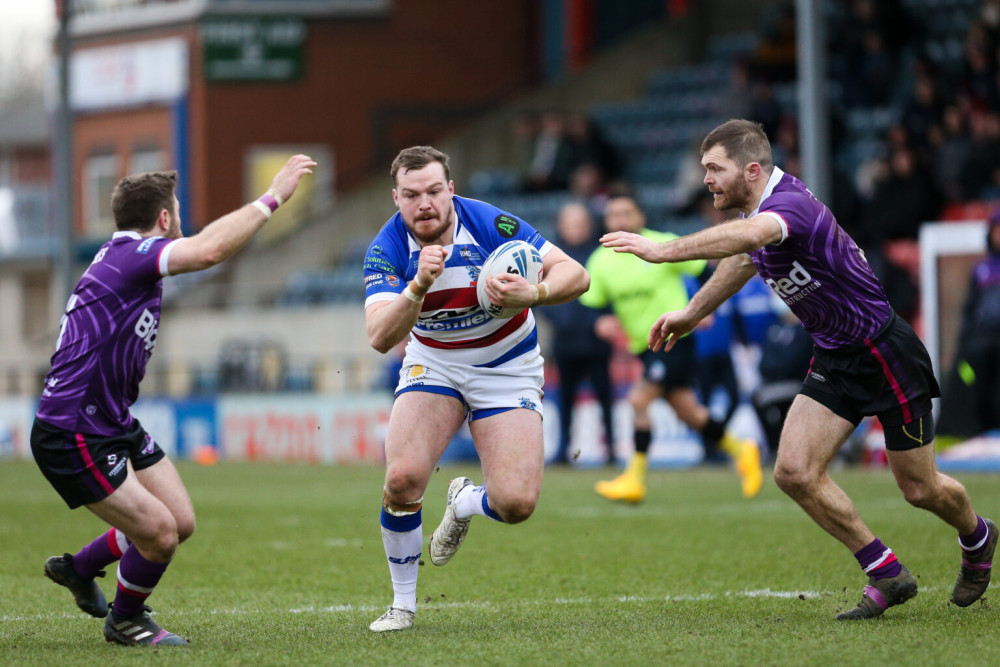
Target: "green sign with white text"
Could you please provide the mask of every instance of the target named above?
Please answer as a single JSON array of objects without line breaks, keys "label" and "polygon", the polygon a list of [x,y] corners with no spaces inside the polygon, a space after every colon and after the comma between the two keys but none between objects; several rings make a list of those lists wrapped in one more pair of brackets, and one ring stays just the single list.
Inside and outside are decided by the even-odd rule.
[{"label": "green sign with white text", "polygon": [[303,50],[306,33],[306,24],[301,18],[262,16],[258,17],[214,17],[206,19],[201,23],[200,29],[204,58],[204,79],[211,81],[289,81],[301,78],[303,71]]}]

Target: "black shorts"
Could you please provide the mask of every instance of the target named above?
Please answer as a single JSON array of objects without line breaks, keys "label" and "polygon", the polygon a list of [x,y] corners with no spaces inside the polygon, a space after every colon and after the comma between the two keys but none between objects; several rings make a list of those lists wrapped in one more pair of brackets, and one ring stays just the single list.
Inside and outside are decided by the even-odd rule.
[{"label": "black shorts", "polygon": [[110,495],[123,483],[127,476],[127,461],[131,459],[133,469],[140,470],[150,467],[165,457],[165,453],[134,418],[131,429],[122,435],[107,437],[68,432],[36,419],[31,430],[30,443],[34,458],[41,471],[71,509],[102,500]]},{"label": "black shorts", "polygon": [[885,431],[887,449],[904,450],[930,443],[933,439],[932,399],[940,396],[940,391],[927,350],[913,330],[905,321],[894,314],[875,336],[861,344],[835,350],[828,350],[816,347],[810,370],[803,384],[801,393],[821,403],[838,415],[856,425],[866,416],[877,416]]},{"label": "black shorts", "polygon": [[674,390],[684,388],[693,388],[695,384],[695,374],[697,362],[696,351],[694,340],[690,335],[679,340],[669,352],[644,350],[639,356],[644,368],[643,376],[645,380],[662,388],[665,394]]}]

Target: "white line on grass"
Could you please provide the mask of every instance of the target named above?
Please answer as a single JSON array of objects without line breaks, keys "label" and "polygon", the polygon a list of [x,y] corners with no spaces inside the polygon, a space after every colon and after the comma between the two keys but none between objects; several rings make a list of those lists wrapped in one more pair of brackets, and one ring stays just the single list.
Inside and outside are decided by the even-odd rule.
[{"label": "white line on grass", "polygon": [[[838,592],[820,591],[784,591],[766,588],[752,590],[730,591],[715,593],[667,595],[658,597],[628,595],[614,597],[609,600],[620,603],[685,602],[713,601],[730,598],[816,599],[842,595],[843,591]],[[503,603],[498,603],[487,600],[474,601],[444,602],[434,601],[423,608],[447,608],[451,609],[470,608],[494,608],[530,606],[590,605],[597,603],[607,603],[609,599],[581,598],[556,598],[548,600],[526,600],[520,601],[508,600]],[[385,608],[384,604],[348,604],[324,606],[307,606],[289,609],[290,614],[326,614],[381,611]],[[228,608],[211,610],[197,609],[179,609],[166,611],[171,616],[181,616],[209,614],[214,615],[250,615],[258,613],[273,614],[273,610]],[[91,619],[85,613],[54,612],[46,614],[20,615],[0,615],[0,622],[41,621],[55,619]],[[929,593],[947,592],[949,587],[922,587],[920,592]],[[997,584],[991,584],[990,588],[997,588]]]}]

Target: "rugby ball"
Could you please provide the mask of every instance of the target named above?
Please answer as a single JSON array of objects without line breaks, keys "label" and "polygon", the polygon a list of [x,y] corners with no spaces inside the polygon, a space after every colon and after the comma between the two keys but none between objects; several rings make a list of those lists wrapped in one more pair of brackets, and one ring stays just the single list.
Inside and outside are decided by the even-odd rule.
[{"label": "rugby ball", "polygon": [[531,285],[536,285],[540,282],[543,268],[542,258],[534,246],[522,240],[513,240],[505,243],[494,250],[483,263],[477,282],[477,299],[480,306],[487,314],[496,319],[508,319],[524,311],[523,307],[504,308],[491,302],[485,290],[487,278],[507,273],[523,276]]}]

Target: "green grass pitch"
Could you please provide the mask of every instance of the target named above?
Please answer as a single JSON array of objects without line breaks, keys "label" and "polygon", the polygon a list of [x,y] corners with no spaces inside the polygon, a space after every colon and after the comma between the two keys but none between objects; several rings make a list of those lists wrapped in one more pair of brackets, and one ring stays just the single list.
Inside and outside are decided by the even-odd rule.
[{"label": "green grass pitch", "polygon": [[[592,492],[594,483],[609,471],[548,469],[536,515],[519,526],[504,526],[476,516],[463,549],[445,568],[421,567],[417,621],[411,632],[375,635],[366,628],[392,601],[378,522],[383,471],[379,468],[261,464],[179,465],[198,512],[198,532],[179,552],[150,602],[161,625],[193,642],[188,648],[135,649],[105,644],[100,622],[77,611],[68,592],[45,579],[41,568],[47,556],[77,550],[103,528],[86,510],[69,511],[30,461],[0,463],[0,659],[2,665],[109,665],[146,663],[168,665],[546,665],[746,665],[997,664],[997,582],[982,601],[965,610],[947,604],[961,558],[954,532],[930,514],[907,506],[886,470],[842,470],[832,476],[854,499],[863,517],[919,579],[920,595],[875,621],[842,623],[833,616],[858,602],[865,580],[851,554],[817,527],[768,480],[758,499],[741,500],[735,475],[722,468],[652,471],[648,500],[639,506],[612,505]],[[463,473],[482,480],[477,467],[443,467],[433,476],[424,505],[424,544],[441,516],[448,479]],[[981,514],[1000,517],[1000,476],[960,475]],[[114,586],[114,568],[101,583],[109,598]]]}]

